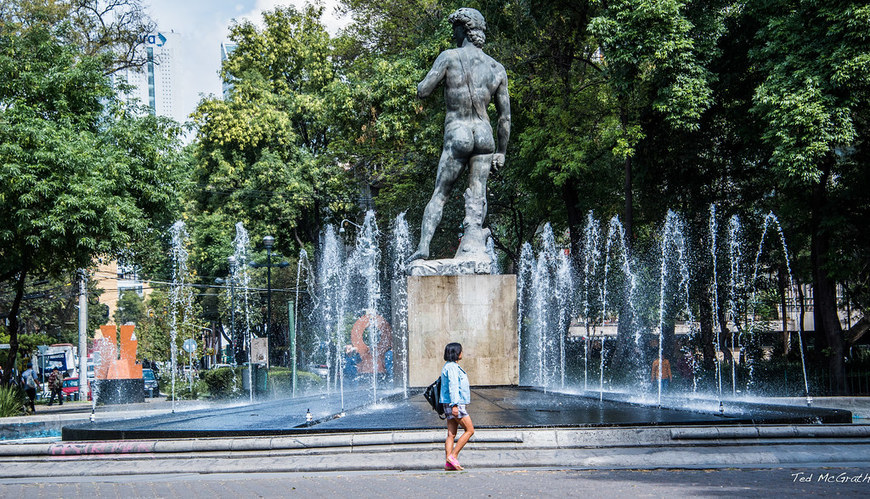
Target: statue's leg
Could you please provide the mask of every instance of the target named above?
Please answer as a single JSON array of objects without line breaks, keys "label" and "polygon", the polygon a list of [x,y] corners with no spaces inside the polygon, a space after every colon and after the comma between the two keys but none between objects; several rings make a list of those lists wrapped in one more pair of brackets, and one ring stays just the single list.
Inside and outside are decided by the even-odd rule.
[{"label": "statue's leg", "polygon": [[450,190],[462,169],[463,163],[451,155],[445,147],[440,160],[433,193],[425,208],[421,228],[420,240],[416,251],[407,261],[428,258],[430,242],[441,219],[443,208]]},{"label": "statue's leg", "polygon": [[457,258],[475,258],[486,253],[486,240],[489,235],[489,231],[482,228],[487,211],[486,186],[490,170],[492,154],[479,154],[471,158],[469,162],[469,185],[464,195],[465,201],[465,217],[463,223],[464,234],[456,255]]}]

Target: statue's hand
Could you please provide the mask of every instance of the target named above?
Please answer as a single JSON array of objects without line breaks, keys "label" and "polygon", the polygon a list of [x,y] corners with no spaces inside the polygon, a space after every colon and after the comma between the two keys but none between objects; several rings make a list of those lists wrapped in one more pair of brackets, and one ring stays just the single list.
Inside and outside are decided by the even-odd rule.
[{"label": "statue's hand", "polygon": [[505,155],[500,153],[495,153],[492,157],[492,167],[495,171],[496,170],[504,165],[505,161]]}]

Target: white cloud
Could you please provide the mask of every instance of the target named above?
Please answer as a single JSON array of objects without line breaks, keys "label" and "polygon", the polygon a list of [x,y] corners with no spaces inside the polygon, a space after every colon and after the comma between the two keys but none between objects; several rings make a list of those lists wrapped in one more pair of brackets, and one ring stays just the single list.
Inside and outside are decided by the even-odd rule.
[{"label": "white cloud", "polygon": [[[240,17],[245,18],[259,25],[262,20],[262,13],[266,11],[273,10],[277,7],[282,6],[293,5],[299,10],[307,3],[315,3],[302,0],[257,0],[254,8]],[[338,16],[335,9],[338,5],[338,0],[325,0],[321,2],[324,6],[322,21],[328,32],[332,35],[336,35],[339,30],[348,24],[349,20]]]},{"label": "white cloud", "polygon": [[[221,96],[220,65],[220,44],[227,41],[230,26],[233,20],[247,19],[259,25],[262,20],[262,13],[280,6],[292,4],[298,8],[304,7],[305,0],[190,0],[186,1],[168,0],[151,0],[150,13],[157,22],[159,31],[174,31],[179,34],[179,46],[174,48],[178,73],[176,77],[175,119],[183,123],[192,112],[202,96]],[[336,13],[337,0],[324,0],[323,23],[333,36],[350,21],[339,17]]]}]

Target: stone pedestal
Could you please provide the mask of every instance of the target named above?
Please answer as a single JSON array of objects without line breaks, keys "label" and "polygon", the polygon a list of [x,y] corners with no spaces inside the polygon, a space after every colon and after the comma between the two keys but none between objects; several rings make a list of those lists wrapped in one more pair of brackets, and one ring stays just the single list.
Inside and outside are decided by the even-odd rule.
[{"label": "stone pedestal", "polygon": [[519,380],[516,293],[516,275],[455,275],[451,276],[408,276],[408,357],[409,387],[426,387],[438,377],[444,364],[443,356],[445,344],[459,341],[463,346],[463,359],[459,364],[467,371],[471,385],[517,385]]}]

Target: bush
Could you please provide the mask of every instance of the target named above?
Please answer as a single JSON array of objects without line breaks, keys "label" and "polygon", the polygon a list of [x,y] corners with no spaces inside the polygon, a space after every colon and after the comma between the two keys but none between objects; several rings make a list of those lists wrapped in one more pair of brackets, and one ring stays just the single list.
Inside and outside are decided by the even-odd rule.
[{"label": "bush", "polygon": [[22,415],[26,397],[24,393],[19,387],[13,386],[4,386],[0,388],[0,417],[8,417],[17,416]]},{"label": "bush", "polygon": [[238,367],[234,368],[230,367],[222,367],[220,368],[208,370],[200,373],[201,381],[204,383],[211,398],[215,399],[228,398],[236,396],[241,392],[242,382],[241,378],[242,372],[242,368]]},{"label": "bush", "polygon": [[[176,395],[178,400],[196,400],[202,397],[207,392],[208,388],[204,381],[199,379],[194,381],[191,390],[191,385],[186,379],[182,384],[176,379]],[[172,400],[171,392],[167,399]]]},{"label": "bush", "polygon": [[[290,395],[292,392],[292,370],[288,368],[274,368],[269,371],[268,379],[269,391],[272,396],[277,396]],[[302,393],[319,390],[325,382],[321,377],[313,373],[302,371],[297,371],[297,392]]]}]

